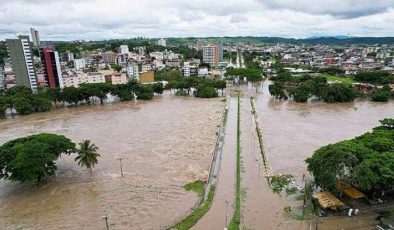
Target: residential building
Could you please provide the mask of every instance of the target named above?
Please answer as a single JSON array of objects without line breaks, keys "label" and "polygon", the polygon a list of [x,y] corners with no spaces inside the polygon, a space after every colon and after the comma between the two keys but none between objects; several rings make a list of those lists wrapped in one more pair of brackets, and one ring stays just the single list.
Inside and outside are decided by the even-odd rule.
[{"label": "residential building", "polygon": [[33,28],[30,28],[31,35],[32,39],[33,46],[35,47],[39,47],[40,45],[40,41],[39,32]]},{"label": "residential building", "polygon": [[166,66],[170,68],[180,68],[181,66],[181,64],[179,60],[169,60],[166,62]]},{"label": "residential building", "polygon": [[105,83],[105,75],[101,73],[95,72],[85,73],[69,71],[70,72],[64,72],[62,75],[63,80],[64,84],[65,87],[69,87],[73,86],[78,88],[80,84],[85,83]]},{"label": "residential building", "polygon": [[139,68],[137,64],[128,64],[127,68],[126,66],[127,76],[130,78],[134,79],[138,79],[139,77]]},{"label": "residential building", "polygon": [[140,72],[139,81],[139,82],[143,84],[146,83],[153,83],[154,81],[154,71],[147,71],[149,72],[141,73]]},{"label": "residential building", "polygon": [[190,66],[189,62],[184,62],[184,65],[182,69],[182,73],[184,77],[189,77],[190,75]]},{"label": "residential building", "polygon": [[203,47],[203,62],[208,63],[213,67],[217,67],[219,63],[219,62],[223,61],[223,48],[221,44],[212,44]]},{"label": "residential building", "polygon": [[147,72],[152,70],[152,66],[149,64],[143,64],[145,65],[141,65],[141,72]]},{"label": "residential building", "polygon": [[157,45],[163,46],[166,47],[166,40],[162,38],[161,38],[157,41]]},{"label": "residential building", "polygon": [[20,36],[16,39],[6,39],[9,54],[11,59],[13,71],[15,75],[16,85],[24,86],[32,89],[33,93],[38,90],[37,80],[35,67],[33,62],[33,58],[32,49],[30,43],[29,36]]},{"label": "residential building", "polygon": [[129,49],[128,45],[120,45],[120,46],[117,50],[118,54],[125,54],[129,53]]},{"label": "residential building", "polygon": [[74,69],[78,71],[80,71],[80,70],[85,68],[86,66],[86,60],[83,58],[79,59],[74,59]]},{"label": "residential building", "polygon": [[41,60],[43,68],[44,71],[43,71],[45,79],[47,86],[48,86],[53,89],[59,88],[63,88],[64,87],[61,75],[61,71],[59,57],[59,53],[52,48],[41,48],[40,51]]},{"label": "residential building", "polygon": [[155,60],[157,60],[162,61],[164,58],[164,54],[161,52],[152,52],[149,54],[150,58],[155,58]]},{"label": "residential building", "polygon": [[208,68],[201,68],[199,69],[198,70],[198,77],[203,77],[208,76],[209,73]]},{"label": "residential building", "polygon": [[108,83],[115,85],[118,84],[126,84],[128,81],[127,75],[123,73],[119,73],[113,72],[114,73],[105,75],[105,82]]},{"label": "residential building", "polygon": [[5,75],[4,75],[2,70],[0,68],[0,89],[3,89],[5,86]]},{"label": "residential building", "polygon": [[102,58],[104,63],[107,64],[112,64],[116,62],[117,54],[111,51],[107,51],[107,52],[102,53]]}]

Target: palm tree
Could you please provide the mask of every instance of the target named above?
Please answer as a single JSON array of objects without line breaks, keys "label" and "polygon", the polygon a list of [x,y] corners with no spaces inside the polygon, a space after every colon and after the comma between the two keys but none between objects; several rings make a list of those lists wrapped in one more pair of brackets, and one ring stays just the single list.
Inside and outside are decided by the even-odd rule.
[{"label": "palm tree", "polygon": [[77,153],[78,155],[75,159],[76,162],[77,160],[78,165],[84,166],[91,171],[92,171],[93,166],[98,163],[98,158],[101,155],[97,153],[98,147],[89,140],[85,140],[79,143],[79,149],[77,149]]}]

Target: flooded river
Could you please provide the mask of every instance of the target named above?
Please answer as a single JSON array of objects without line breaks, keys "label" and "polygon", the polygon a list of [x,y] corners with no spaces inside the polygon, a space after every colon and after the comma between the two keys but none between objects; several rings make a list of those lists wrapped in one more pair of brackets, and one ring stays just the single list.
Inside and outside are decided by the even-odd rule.
[{"label": "flooded river", "polygon": [[[63,156],[58,161],[58,175],[40,186],[4,181],[0,181],[0,229],[105,229],[105,223],[101,216],[108,215],[111,229],[159,229],[181,215],[188,212],[197,200],[197,196],[191,192],[187,192],[180,186],[198,179],[206,179],[212,152],[215,145],[217,129],[225,104],[218,99],[181,98],[167,95],[148,102],[120,102],[112,105],[82,106],[75,108],[58,109],[45,113],[38,113],[22,117],[0,121],[0,144],[15,138],[42,132],[61,134],[77,142],[88,138],[98,146],[101,157],[92,174],[78,166],[73,160],[74,156]],[[122,157],[124,177],[120,175],[118,156]]]}]

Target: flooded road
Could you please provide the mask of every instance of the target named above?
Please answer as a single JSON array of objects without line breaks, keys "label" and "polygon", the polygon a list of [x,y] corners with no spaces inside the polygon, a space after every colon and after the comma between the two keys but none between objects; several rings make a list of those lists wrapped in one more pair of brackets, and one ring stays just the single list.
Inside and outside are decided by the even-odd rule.
[{"label": "flooded road", "polygon": [[[0,180],[0,229],[106,229],[102,216],[109,215],[110,229],[159,229],[177,217],[188,213],[198,198],[193,192],[187,192],[180,186],[198,179],[206,179],[213,149],[215,145],[217,129],[225,104],[218,99],[181,98],[166,95],[147,102],[121,102],[111,105],[83,106],[76,108],[57,109],[46,113],[38,113],[23,117],[0,121],[0,145],[12,139],[36,133],[46,132],[64,135],[76,142],[89,139],[98,146],[101,157],[92,174],[78,166],[73,160],[74,156],[63,156],[57,162],[59,175],[39,186]],[[119,161],[115,159],[118,155],[122,157],[124,177],[120,177]]]}]

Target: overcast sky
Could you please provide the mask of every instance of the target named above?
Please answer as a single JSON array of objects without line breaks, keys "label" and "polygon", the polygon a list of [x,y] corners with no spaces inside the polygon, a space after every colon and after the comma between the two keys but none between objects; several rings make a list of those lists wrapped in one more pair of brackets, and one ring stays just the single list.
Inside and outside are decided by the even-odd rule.
[{"label": "overcast sky", "polygon": [[15,34],[29,34],[29,27],[33,27],[40,31],[41,40],[74,40],[78,39],[97,40],[117,38],[144,37],[233,36],[276,36],[302,38],[315,35],[385,36],[394,36],[394,0],[0,0],[0,40],[15,37]]}]

